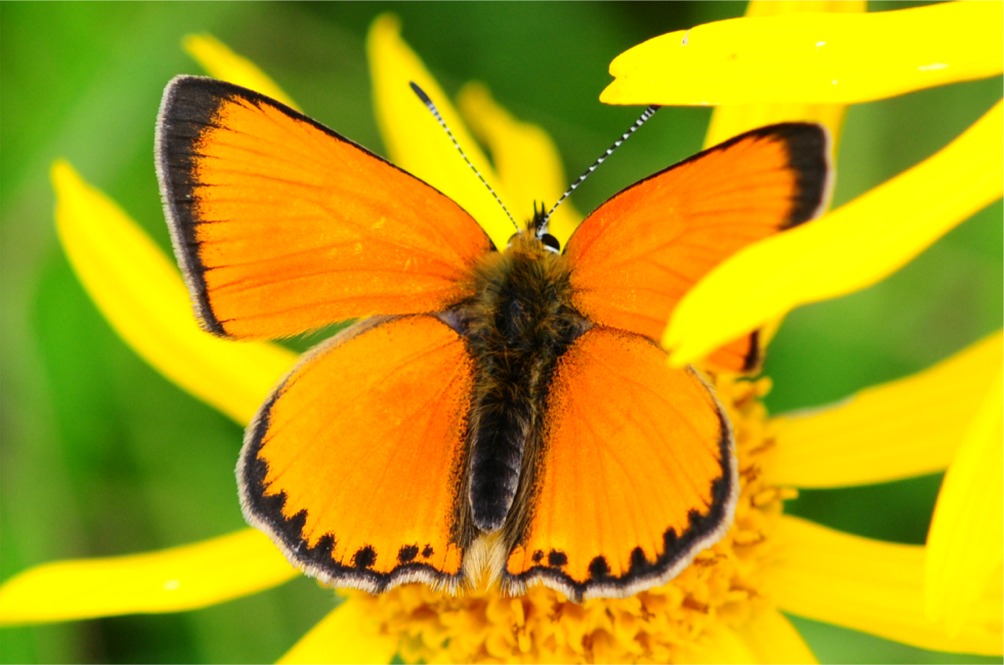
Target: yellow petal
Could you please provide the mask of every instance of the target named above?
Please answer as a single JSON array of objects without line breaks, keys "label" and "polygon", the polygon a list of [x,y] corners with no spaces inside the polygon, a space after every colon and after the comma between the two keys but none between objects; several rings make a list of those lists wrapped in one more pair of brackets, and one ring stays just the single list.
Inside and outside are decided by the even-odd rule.
[{"label": "yellow petal", "polygon": [[397,650],[398,639],[377,632],[375,617],[364,614],[365,603],[353,603],[351,596],[331,612],[279,659],[278,663],[390,663]]},{"label": "yellow petal", "polygon": [[870,286],[900,268],[953,227],[998,198],[1004,188],[1004,161],[1000,147],[1004,141],[1002,103],[998,103],[960,137],[925,161],[822,218],[741,250],[709,273],[679,302],[662,342],[671,352],[671,363],[686,365],[729,341],[778,318],[799,305],[836,297]]},{"label": "yellow petal", "polygon": [[829,488],[890,481],[944,470],[964,440],[966,425],[973,420],[1002,365],[1002,334],[999,332],[920,373],[861,391],[846,401],[824,409],[778,417],[770,421],[776,445],[763,469],[768,483],[805,488]]},{"label": "yellow petal", "polygon": [[659,36],[620,54],[609,66],[615,79],[601,95],[602,102],[615,104],[709,105],[742,103],[853,103],[884,98],[938,85],[993,76],[1001,73],[1004,13],[1000,2],[964,2],[859,15],[843,14],[797,14],[729,19]]},{"label": "yellow petal", "polygon": [[923,608],[924,547],[887,543],[839,532],[795,517],[784,516],[771,538],[776,541],[777,561],[770,571],[765,591],[773,593],[780,609],[800,616],[857,630],[922,648],[947,652],[998,655],[1002,654],[1002,599],[1000,577],[988,586],[985,595],[974,605],[970,619],[954,637],[941,625],[926,619]]},{"label": "yellow petal", "polygon": [[740,635],[755,655],[756,661],[760,663],[814,663],[818,661],[798,631],[783,614],[774,609],[765,609],[755,613],[749,622],[742,627]]},{"label": "yellow petal", "polygon": [[460,117],[443,91],[418,57],[401,38],[399,21],[393,16],[385,14],[376,19],[370,29],[367,44],[377,121],[391,160],[396,164],[440,190],[459,204],[478,221],[490,236],[497,247],[504,247],[516,229],[496,200],[465,163],[434,117],[409,87],[409,82],[415,82],[429,95],[464,151],[483,176],[511,210],[511,198],[507,195],[484,154],[466,129]]},{"label": "yellow petal", "polygon": [[995,361],[996,377],[990,390],[986,391],[978,413],[964,433],[965,439],[944,479],[935,509],[928,537],[926,564],[925,607],[929,618],[944,623],[951,634],[958,634],[971,612],[973,606],[994,571],[1000,571],[1004,558],[1004,488],[1002,482],[1004,427],[1002,423],[1003,390],[1000,357]]},{"label": "yellow petal", "polygon": [[710,625],[708,629],[697,642],[681,645],[677,649],[676,657],[679,662],[699,664],[737,664],[761,662],[748,644],[734,631],[721,623]]},{"label": "yellow petal", "polygon": [[270,78],[249,60],[235,53],[224,44],[210,35],[187,35],[183,41],[183,47],[202,67],[207,73],[216,78],[248,88],[277,100],[295,109],[299,110],[294,101]]},{"label": "yellow petal", "polygon": [[[771,124],[790,121],[816,122],[828,128],[832,145],[833,154],[837,154],[840,134],[845,113],[846,106],[842,104],[773,103],[769,104],[730,104],[717,106],[713,112],[704,147],[710,147],[746,131]],[[815,13],[826,12],[859,13],[866,11],[866,2],[862,0],[755,0],[749,3],[746,17],[777,16],[795,13]]]},{"label": "yellow petal", "polygon": [[[458,104],[473,133],[484,143],[492,154],[498,176],[510,198],[519,208],[513,212],[518,222],[524,223],[532,217],[532,205],[543,205],[548,209],[557,201],[569,183],[561,163],[559,152],[548,134],[537,125],[519,121],[495,102],[486,86],[474,83],[465,86],[459,95]],[[563,246],[582,217],[567,200],[562,203],[550,220],[550,233],[556,237]]]},{"label": "yellow petal", "polygon": [[0,586],[0,625],[11,625],[76,620],[133,613],[154,613],[175,612],[205,607],[275,587],[299,574],[265,535],[255,529],[245,529],[234,533],[198,543],[148,553],[102,558],[59,561],[41,565],[18,574]]},{"label": "yellow petal", "polygon": [[50,171],[56,195],[56,221],[58,234],[69,261],[92,299],[113,328],[137,353],[172,382],[243,424],[249,421],[272,388],[294,363],[295,355],[275,345],[263,343],[236,343],[217,338],[198,329],[186,289],[172,260],[167,258],[114,201],[85,182],[67,162],[57,161]]},{"label": "yellow petal", "polygon": [[775,609],[767,607],[756,607],[749,621],[736,631],[720,623],[710,625],[708,630],[697,643],[679,646],[677,650],[677,661],[691,663],[816,663],[816,659],[798,632],[788,619]]}]

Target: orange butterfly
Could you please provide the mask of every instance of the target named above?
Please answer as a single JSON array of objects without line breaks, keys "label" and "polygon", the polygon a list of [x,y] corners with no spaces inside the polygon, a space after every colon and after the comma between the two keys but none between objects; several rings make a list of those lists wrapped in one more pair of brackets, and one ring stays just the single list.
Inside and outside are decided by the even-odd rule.
[{"label": "orange butterfly", "polygon": [[[632,185],[607,201],[583,221],[560,253],[540,214],[501,251],[461,206],[432,187],[309,118],[258,93],[211,79],[178,76],[165,90],[157,131],[157,168],[172,240],[203,328],[228,338],[281,338],[350,318],[364,319],[310,351],[278,386],[247,429],[237,472],[244,515],[273,539],[295,565],[329,584],[378,591],[416,580],[453,591],[475,584],[486,571],[507,593],[519,594],[531,583],[543,583],[575,599],[627,595],[667,581],[724,534],[732,519],[739,487],[731,427],[711,389],[693,369],[672,369],[656,341],[679,298],[713,266],[748,244],[815,216],[824,198],[828,179],[826,134],[816,124],[779,124],[746,133]],[[755,333],[720,349],[708,359],[713,367],[736,371],[754,370],[760,359]]]}]

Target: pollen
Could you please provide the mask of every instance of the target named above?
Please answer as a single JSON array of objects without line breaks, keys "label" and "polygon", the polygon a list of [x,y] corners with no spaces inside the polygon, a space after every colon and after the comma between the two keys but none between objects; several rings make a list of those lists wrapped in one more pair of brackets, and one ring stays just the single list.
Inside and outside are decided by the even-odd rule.
[{"label": "pollen", "polygon": [[764,484],[761,470],[773,446],[766,427],[766,411],[760,399],[769,391],[769,379],[754,381],[721,376],[714,380],[720,400],[730,415],[734,427],[741,488],[734,521],[725,538],[696,557],[693,563],[667,584],[621,599],[593,599],[577,604],[566,599],[561,593],[542,586],[531,587],[524,596],[507,597],[492,589],[455,597],[419,584],[405,585],[376,596],[361,592],[343,592],[378,624],[380,631],[399,638],[399,655],[406,662],[685,662],[722,627],[739,630],[762,607],[770,607],[761,577],[771,559],[771,533],[791,492]]}]

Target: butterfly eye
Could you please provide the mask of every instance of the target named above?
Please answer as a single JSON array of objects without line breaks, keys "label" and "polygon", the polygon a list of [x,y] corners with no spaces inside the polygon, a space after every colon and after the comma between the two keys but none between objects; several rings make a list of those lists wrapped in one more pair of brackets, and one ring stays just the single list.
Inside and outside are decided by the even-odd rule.
[{"label": "butterfly eye", "polygon": [[560,243],[556,237],[548,233],[540,235],[539,239],[547,250],[556,253],[560,253]]}]

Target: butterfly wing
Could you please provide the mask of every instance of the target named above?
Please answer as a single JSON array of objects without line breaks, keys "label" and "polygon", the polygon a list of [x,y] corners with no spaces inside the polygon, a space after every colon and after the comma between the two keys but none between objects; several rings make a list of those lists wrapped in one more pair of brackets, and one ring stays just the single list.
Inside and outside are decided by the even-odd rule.
[{"label": "butterfly wing", "polygon": [[295,564],[327,583],[379,591],[404,582],[419,580],[453,589],[461,578],[462,553],[454,541],[454,515],[473,375],[472,360],[458,334],[432,315],[369,319],[350,328],[311,351],[285,379],[261,409],[246,434],[238,468],[242,507],[249,522],[267,532]]},{"label": "butterfly wing", "polygon": [[[677,301],[708,271],[744,246],[814,217],[824,202],[828,189],[827,142],[825,131],[819,125],[788,123],[756,129],[703,152],[627,188],[597,208],[573,233],[564,252],[574,267],[571,278],[577,309],[596,323],[659,339]],[[757,365],[759,356],[755,335],[737,341],[716,352],[710,359],[722,368],[749,371]]]},{"label": "butterfly wing", "polygon": [[548,425],[537,469],[533,511],[524,535],[509,554],[503,573],[503,583],[511,592],[521,592],[528,583],[540,581],[578,600],[596,596],[626,596],[675,576],[698,552],[719,539],[732,520],[738,489],[732,435],[725,417],[705,383],[691,370],[672,369],[666,363],[666,353],[645,337],[609,328],[594,327],[582,335],[559,360],[549,388],[546,411]]},{"label": "butterfly wing", "polygon": [[175,250],[204,328],[225,337],[274,338],[301,333],[340,320],[378,314],[388,315],[438,311],[470,294],[464,279],[476,259],[492,248],[489,238],[467,212],[439,191],[285,105],[235,85],[200,77],[177,77],[165,89],[157,130],[157,162],[159,179]]}]

